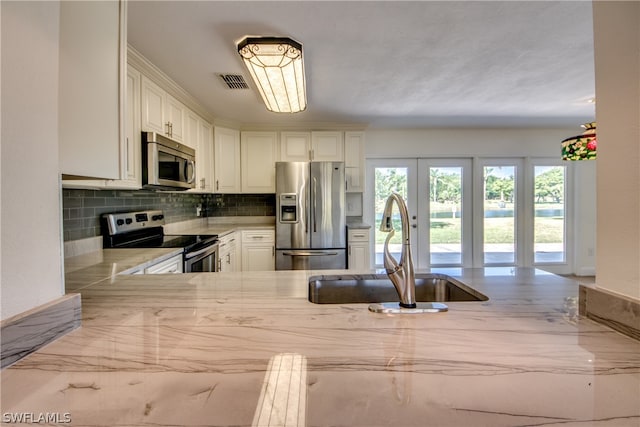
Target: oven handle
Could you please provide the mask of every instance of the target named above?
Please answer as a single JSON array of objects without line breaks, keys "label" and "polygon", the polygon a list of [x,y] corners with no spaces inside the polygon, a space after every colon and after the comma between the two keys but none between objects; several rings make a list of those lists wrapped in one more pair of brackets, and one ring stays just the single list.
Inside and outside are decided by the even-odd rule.
[{"label": "oven handle", "polygon": [[185,259],[190,259],[194,257],[198,256],[204,253],[211,252],[215,251],[215,249],[217,245],[214,244],[202,249],[198,251],[185,254]]}]

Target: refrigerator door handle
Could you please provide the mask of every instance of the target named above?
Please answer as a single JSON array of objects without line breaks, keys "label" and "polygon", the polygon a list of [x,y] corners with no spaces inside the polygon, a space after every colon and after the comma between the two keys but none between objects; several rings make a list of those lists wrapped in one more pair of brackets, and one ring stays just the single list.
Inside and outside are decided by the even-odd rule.
[{"label": "refrigerator door handle", "polygon": [[283,255],[288,256],[337,256],[339,252],[312,252],[296,251],[290,252],[292,251],[290,251],[283,252]]},{"label": "refrigerator door handle", "polygon": [[316,233],[317,231],[316,211],[317,207],[317,181],[316,177],[313,177],[313,193],[312,197],[313,203],[313,210],[312,214],[313,218],[313,232]]}]

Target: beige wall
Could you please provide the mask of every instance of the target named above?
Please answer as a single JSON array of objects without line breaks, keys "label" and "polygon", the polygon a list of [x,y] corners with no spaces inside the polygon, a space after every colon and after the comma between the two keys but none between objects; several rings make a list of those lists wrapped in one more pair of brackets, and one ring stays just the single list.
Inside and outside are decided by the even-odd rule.
[{"label": "beige wall", "polygon": [[597,286],[633,298],[640,299],[640,2],[594,2],[594,36],[596,83],[596,112],[598,143],[597,172],[597,273]]},{"label": "beige wall", "polygon": [[2,106],[1,155],[1,268],[0,275],[1,304],[0,318],[4,319],[51,301],[63,295],[60,220],[60,187],[58,177],[58,59],[59,2],[11,2],[1,1],[0,5],[1,23],[1,100]]}]

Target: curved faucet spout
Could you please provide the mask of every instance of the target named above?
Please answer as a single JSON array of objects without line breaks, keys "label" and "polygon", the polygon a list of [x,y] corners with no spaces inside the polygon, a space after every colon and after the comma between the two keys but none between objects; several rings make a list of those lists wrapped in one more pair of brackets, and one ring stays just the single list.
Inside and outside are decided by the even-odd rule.
[{"label": "curved faucet spout", "polygon": [[[412,256],[411,253],[408,210],[405,201],[399,194],[394,192],[387,199],[383,213],[380,231],[389,233],[384,244],[384,255],[383,259],[386,272],[397,291],[400,298],[400,306],[407,308],[416,308],[415,291],[415,280]],[[389,243],[395,232],[392,221],[393,202],[397,204],[400,215],[402,234],[402,249],[399,263],[389,252]]]}]

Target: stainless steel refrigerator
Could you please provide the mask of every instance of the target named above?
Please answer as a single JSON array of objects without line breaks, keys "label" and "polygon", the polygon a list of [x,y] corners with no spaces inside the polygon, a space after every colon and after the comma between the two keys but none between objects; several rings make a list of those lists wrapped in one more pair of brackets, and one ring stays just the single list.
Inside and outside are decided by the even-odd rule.
[{"label": "stainless steel refrigerator", "polygon": [[345,202],[345,175],[343,162],[276,162],[276,270],[327,269],[346,269],[346,225]]}]

